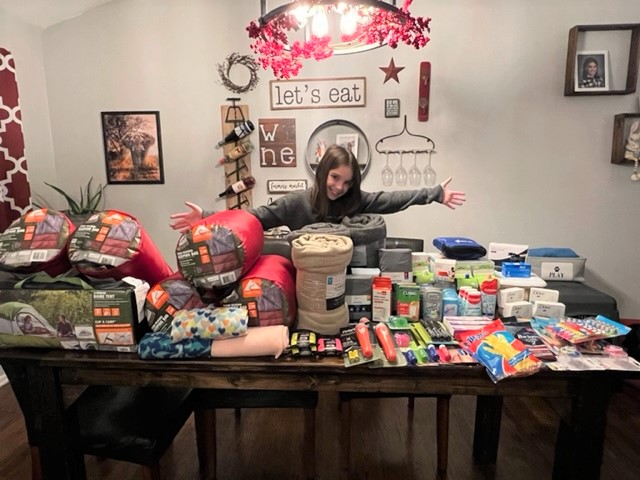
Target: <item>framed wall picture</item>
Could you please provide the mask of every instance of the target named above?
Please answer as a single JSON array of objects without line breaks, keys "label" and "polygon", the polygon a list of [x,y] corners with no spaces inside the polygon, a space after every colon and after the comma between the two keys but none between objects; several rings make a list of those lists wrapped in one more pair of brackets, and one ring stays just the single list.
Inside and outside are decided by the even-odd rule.
[{"label": "framed wall picture", "polygon": [[634,164],[636,159],[640,159],[640,113],[636,114],[619,114],[614,116],[614,127],[613,134],[611,163],[618,164]]},{"label": "framed wall picture", "polygon": [[348,133],[346,134],[338,134],[337,133],[335,143],[341,146],[351,153],[357,158],[358,156],[358,133]]},{"label": "framed wall picture", "polygon": [[575,89],[579,91],[605,91],[609,90],[609,56],[607,51],[578,51],[576,55]]},{"label": "framed wall picture", "polygon": [[564,96],[572,96],[625,95],[636,92],[637,81],[640,64],[640,24],[617,24],[576,25],[569,30],[569,34],[565,73]]},{"label": "framed wall picture", "polygon": [[335,119],[323,123],[317,127],[311,135],[307,143],[305,159],[310,171],[314,176],[319,163],[327,148],[334,144],[341,145],[348,149],[350,148],[356,158],[361,171],[362,178],[364,178],[367,172],[371,162],[371,152],[368,140],[363,131],[355,124],[346,120],[339,119]]},{"label": "framed wall picture", "polygon": [[124,111],[122,112],[101,112],[105,157],[107,173],[107,183],[112,184],[163,184],[164,180],[159,111]]},{"label": "framed wall picture", "polygon": [[400,116],[400,99],[394,98],[385,99],[385,118],[396,118]]}]

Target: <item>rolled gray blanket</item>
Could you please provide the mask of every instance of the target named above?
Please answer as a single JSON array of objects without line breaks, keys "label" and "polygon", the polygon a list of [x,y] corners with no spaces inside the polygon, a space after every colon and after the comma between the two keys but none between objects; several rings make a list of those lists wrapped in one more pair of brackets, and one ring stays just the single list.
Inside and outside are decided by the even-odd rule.
[{"label": "rolled gray blanket", "polygon": [[374,268],[379,266],[379,258],[378,249],[384,248],[387,231],[384,219],[381,215],[375,214],[359,214],[352,217],[344,217],[341,223],[348,228],[349,232],[354,244],[354,252],[351,261],[349,265],[353,267],[363,267]]},{"label": "rolled gray blanket", "polygon": [[291,232],[287,235],[287,239],[290,243],[299,237],[304,234],[326,234],[350,237],[350,232],[348,228],[341,224],[320,222],[316,223],[310,224],[302,228]]}]

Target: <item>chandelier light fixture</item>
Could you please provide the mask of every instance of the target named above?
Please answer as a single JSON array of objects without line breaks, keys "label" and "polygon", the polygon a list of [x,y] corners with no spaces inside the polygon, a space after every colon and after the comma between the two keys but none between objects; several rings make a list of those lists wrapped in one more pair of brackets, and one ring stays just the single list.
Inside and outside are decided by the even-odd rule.
[{"label": "chandelier light fixture", "polygon": [[334,55],[356,53],[387,45],[394,49],[401,43],[412,46],[417,49],[424,47],[430,39],[426,34],[430,32],[429,24],[432,19],[425,17],[413,17],[408,10],[413,0],[404,0],[401,8],[396,7],[394,0],[390,3],[380,0],[295,0],[267,12],[266,0],[261,0],[261,18],[257,21],[252,21],[247,28],[249,36],[253,41],[251,48],[258,56],[258,63],[265,69],[271,69],[278,80],[293,77],[299,73],[304,59],[322,60]]}]

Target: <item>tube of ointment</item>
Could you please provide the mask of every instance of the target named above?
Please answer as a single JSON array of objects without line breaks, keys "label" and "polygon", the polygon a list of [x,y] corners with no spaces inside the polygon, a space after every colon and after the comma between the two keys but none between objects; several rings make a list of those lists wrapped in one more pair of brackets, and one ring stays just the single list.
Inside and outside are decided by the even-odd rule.
[{"label": "tube of ointment", "polygon": [[416,355],[420,362],[423,363],[427,363],[428,361],[428,355],[425,348],[422,346],[418,346],[415,341],[411,341],[410,343],[410,347]]},{"label": "tube of ointment", "polygon": [[429,344],[428,346],[427,344],[427,352],[431,361],[434,362],[438,362],[439,360],[439,356],[434,345],[433,344]]},{"label": "tube of ointment", "polygon": [[447,362],[451,360],[451,356],[445,344],[439,346],[438,350],[441,361],[443,361]]},{"label": "tube of ointment", "polygon": [[404,351],[402,352],[407,361],[408,365],[417,365],[418,361],[416,356],[413,351],[409,349],[409,350]]}]

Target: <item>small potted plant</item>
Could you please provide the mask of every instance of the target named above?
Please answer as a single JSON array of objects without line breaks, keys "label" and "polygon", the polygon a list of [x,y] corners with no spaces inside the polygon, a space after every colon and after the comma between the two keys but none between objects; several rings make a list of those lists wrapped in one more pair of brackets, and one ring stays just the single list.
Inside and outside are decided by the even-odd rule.
[{"label": "small potted plant", "polygon": [[66,200],[69,208],[63,211],[71,220],[75,224],[81,223],[92,214],[98,211],[98,207],[103,199],[103,195],[106,185],[98,184],[96,187],[92,186],[93,177],[91,177],[86,185],[80,188],[80,194],[79,198],[74,198],[62,189],[49,183],[43,182],[48,186],[63,196]]}]

